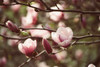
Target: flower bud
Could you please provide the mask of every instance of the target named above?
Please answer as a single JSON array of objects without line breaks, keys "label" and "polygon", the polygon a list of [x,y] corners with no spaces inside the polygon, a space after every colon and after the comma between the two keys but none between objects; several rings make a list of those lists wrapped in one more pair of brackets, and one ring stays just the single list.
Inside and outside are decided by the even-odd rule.
[{"label": "flower bud", "polygon": [[75,57],[78,61],[79,60],[83,57],[83,51],[81,49],[77,49],[75,53]]},{"label": "flower bud", "polygon": [[51,53],[52,53],[52,49],[49,43],[46,39],[43,38],[42,43],[44,47],[48,54]]},{"label": "flower bud", "polygon": [[13,32],[19,33],[20,31],[17,26],[10,21],[7,21],[6,24],[7,27]]},{"label": "flower bud", "polygon": [[4,57],[0,59],[0,67],[5,67],[6,62],[6,58]]},{"label": "flower bud", "polygon": [[24,43],[20,43],[18,46],[18,49],[24,54],[30,57],[31,56],[33,55],[35,48],[36,50],[37,45],[37,41],[35,40],[33,41],[32,39],[28,38],[27,41],[26,39]]}]

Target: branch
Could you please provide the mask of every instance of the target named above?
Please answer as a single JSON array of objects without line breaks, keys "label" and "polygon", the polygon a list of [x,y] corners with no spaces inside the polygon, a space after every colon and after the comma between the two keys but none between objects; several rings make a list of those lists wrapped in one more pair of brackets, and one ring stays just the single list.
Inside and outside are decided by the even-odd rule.
[{"label": "branch", "polygon": [[34,57],[27,59],[28,60],[24,62],[17,67],[22,67],[26,64],[30,62],[32,60],[38,57],[44,53],[46,51],[44,50],[39,53],[39,54]]},{"label": "branch", "polygon": [[42,0],[40,0],[43,5],[48,9],[46,10],[50,10],[50,9],[46,3]]},{"label": "branch", "polygon": [[55,9],[51,9],[47,10],[38,8],[30,5],[28,4],[21,3],[17,2],[16,4],[9,4],[5,5],[6,4],[1,4],[1,6],[6,6],[17,5],[17,4],[27,6],[33,8],[38,12],[54,12],[52,11],[59,12],[71,12],[75,13],[88,14],[100,14],[100,11],[87,11],[75,10],[65,10]]},{"label": "branch", "polygon": [[95,40],[97,41],[82,41],[74,43],[76,44],[81,44],[79,45],[84,44],[88,44],[88,45],[96,43],[100,43],[100,40]]}]

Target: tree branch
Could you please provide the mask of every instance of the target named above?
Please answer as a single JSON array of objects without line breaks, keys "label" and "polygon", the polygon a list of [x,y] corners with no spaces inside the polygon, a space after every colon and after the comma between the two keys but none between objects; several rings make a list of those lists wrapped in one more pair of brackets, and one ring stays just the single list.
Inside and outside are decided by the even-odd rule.
[{"label": "tree branch", "polygon": [[32,60],[38,57],[44,53],[46,51],[44,50],[39,53],[39,54],[34,57],[27,59],[28,60],[24,62],[17,67],[22,67],[26,64],[30,62]]}]

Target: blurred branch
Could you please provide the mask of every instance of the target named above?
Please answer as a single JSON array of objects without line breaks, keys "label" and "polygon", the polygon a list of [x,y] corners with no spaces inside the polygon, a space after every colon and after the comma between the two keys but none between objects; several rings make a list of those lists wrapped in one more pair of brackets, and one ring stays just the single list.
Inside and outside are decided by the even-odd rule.
[{"label": "blurred branch", "polygon": [[7,27],[3,24],[0,24],[0,26],[5,27]]},{"label": "blurred branch", "polygon": [[94,41],[82,41],[74,43],[76,44],[88,44],[88,45],[96,43],[100,43],[100,40],[96,40]]},{"label": "blurred branch", "polygon": [[34,57],[28,59],[17,67],[22,67],[26,64],[30,62],[32,60],[38,57],[44,53],[46,51],[44,50],[42,51]]},{"label": "blurred branch", "polygon": [[[75,13],[88,14],[100,14],[100,11],[88,11],[76,10],[66,10],[54,9],[42,9],[32,6],[29,4],[27,4],[16,2],[16,4],[6,4],[7,5],[3,4],[0,4],[0,6],[6,6],[17,5],[17,4],[27,6],[33,8],[38,12],[54,12],[52,11],[59,12],[71,12]],[[46,5],[45,6],[48,8]],[[41,1],[42,1],[43,0],[41,0]]]},{"label": "blurred branch", "polygon": [[50,10],[50,9],[46,3],[42,0],[40,0],[43,5],[48,9],[46,10]]}]

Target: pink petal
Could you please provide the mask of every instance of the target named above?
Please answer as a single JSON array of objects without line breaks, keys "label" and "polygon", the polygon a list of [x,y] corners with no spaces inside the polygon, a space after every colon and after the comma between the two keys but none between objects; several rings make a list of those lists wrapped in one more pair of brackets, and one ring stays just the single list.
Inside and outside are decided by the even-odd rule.
[{"label": "pink petal", "polygon": [[52,39],[57,43],[60,43],[61,42],[59,38],[59,35],[57,33],[53,32],[51,34]]}]

